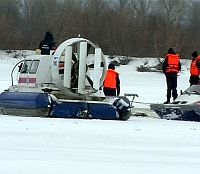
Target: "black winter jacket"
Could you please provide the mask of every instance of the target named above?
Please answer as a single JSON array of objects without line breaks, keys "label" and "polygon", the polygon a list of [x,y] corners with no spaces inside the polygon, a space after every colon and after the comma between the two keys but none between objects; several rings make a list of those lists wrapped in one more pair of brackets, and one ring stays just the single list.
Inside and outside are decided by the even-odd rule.
[{"label": "black winter jacket", "polygon": [[50,55],[50,50],[51,50],[54,45],[55,47],[55,44],[53,36],[51,32],[49,31],[47,31],[45,35],[44,40],[41,41],[39,45],[39,49],[41,50],[41,54],[44,55]]}]

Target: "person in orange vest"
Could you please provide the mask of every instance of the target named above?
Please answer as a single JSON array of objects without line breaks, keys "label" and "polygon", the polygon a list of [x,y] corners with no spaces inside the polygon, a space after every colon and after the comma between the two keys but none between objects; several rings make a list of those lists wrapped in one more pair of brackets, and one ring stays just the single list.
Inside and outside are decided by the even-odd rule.
[{"label": "person in orange vest", "polygon": [[120,83],[119,74],[116,70],[115,72],[115,65],[112,63],[111,62],[108,66],[108,70],[106,71],[106,75],[104,80],[103,89],[105,95],[108,96],[115,96],[120,94]]},{"label": "person in orange vest", "polygon": [[169,48],[168,53],[165,57],[162,67],[163,73],[164,73],[166,77],[167,89],[167,101],[163,103],[166,104],[170,103],[171,93],[174,101],[177,97],[178,96],[177,91],[177,75],[178,73],[181,69],[181,64],[179,58],[179,54],[176,54],[174,50],[171,48]]},{"label": "person in orange vest", "polygon": [[191,86],[195,84],[199,84],[198,83],[200,79],[199,77],[200,73],[200,55],[199,57],[197,51],[195,51],[190,55],[193,57],[190,67],[190,80],[189,78],[190,86]]}]

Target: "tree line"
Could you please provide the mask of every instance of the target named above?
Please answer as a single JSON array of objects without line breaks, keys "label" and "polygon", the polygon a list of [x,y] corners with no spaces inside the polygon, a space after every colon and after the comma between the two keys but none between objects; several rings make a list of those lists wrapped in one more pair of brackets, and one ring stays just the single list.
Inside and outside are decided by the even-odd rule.
[{"label": "tree line", "polygon": [[52,31],[57,46],[68,38],[80,36],[89,40],[101,47],[104,54],[111,55],[118,55],[144,57],[163,57],[171,46],[183,58],[190,58],[191,53],[195,50],[200,51],[200,2],[195,0],[191,1],[185,0],[0,0],[0,49],[26,49],[35,50],[39,45],[40,40],[42,40],[46,31]]}]

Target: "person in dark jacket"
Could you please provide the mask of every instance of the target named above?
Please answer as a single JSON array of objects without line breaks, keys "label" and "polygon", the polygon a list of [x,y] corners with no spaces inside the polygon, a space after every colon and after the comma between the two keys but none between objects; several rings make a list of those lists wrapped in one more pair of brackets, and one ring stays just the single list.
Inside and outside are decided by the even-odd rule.
[{"label": "person in dark jacket", "polygon": [[200,71],[200,65],[199,67],[200,63],[200,55],[199,57],[197,51],[195,51],[190,55],[193,57],[190,67],[190,80],[189,78],[190,86],[191,86],[195,84],[199,84],[198,83],[200,79],[199,77]]},{"label": "person in dark jacket", "polygon": [[177,91],[177,75],[178,73],[181,69],[181,64],[179,58],[179,54],[176,54],[174,50],[171,48],[169,48],[168,53],[165,57],[162,67],[163,73],[164,73],[166,77],[167,89],[167,101],[163,103],[166,104],[170,103],[171,93],[172,91],[172,95],[174,101],[177,97],[178,96]]},{"label": "person in dark jacket", "polygon": [[104,81],[104,85],[103,90],[105,95],[108,96],[115,96],[120,94],[120,83],[119,74],[116,70],[115,72],[115,65],[112,63],[111,62],[108,66],[108,71],[107,69],[106,75]]},{"label": "person in dark jacket", "polygon": [[50,50],[55,50],[56,48],[54,40],[53,35],[50,31],[47,31],[45,34],[45,35],[44,39],[40,42],[39,47],[40,51],[41,49],[41,54],[44,55],[50,55]]}]

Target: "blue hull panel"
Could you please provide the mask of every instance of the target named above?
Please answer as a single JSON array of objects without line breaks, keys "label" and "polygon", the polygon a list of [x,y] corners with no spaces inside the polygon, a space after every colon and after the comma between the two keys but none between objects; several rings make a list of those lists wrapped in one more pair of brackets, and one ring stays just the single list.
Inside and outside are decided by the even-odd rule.
[{"label": "blue hull panel", "polygon": [[0,96],[0,114],[12,115],[23,116],[40,116],[60,118],[86,118],[93,119],[116,120],[125,120],[129,119],[131,115],[129,102],[126,98],[122,97],[117,98],[113,104],[109,103],[95,101],[73,100],[50,100],[50,96],[46,93],[28,92],[3,92]]},{"label": "blue hull panel", "polygon": [[155,110],[155,111],[159,116],[159,117],[163,119],[174,120],[190,121],[200,122],[200,116],[197,112],[193,110],[189,111],[184,111],[184,112],[177,108],[175,109],[168,108],[163,111],[164,110]]},{"label": "blue hull panel", "polygon": [[26,92],[2,92],[0,96],[0,107],[7,107],[24,108],[30,108],[28,109],[40,108],[47,107],[49,104],[48,94],[44,93]]},{"label": "blue hull panel", "polygon": [[200,118],[199,114],[198,114],[194,111],[185,111],[181,116],[173,120],[177,120],[190,121],[200,122]]},{"label": "blue hull panel", "polygon": [[19,92],[2,92],[4,93],[0,94],[0,114],[10,115],[25,116],[45,116],[43,117],[49,116],[50,108],[50,103],[49,99],[48,94],[43,93]]},{"label": "blue hull panel", "polygon": [[119,119],[119,115],[116,109],[113,105],[105,103],[95,102],[97,103],[93,102],[75,101],[69,101],[55,102],[54,100],[53,104],[53,108],[50,115],[51,117],[74,118],[82,118],[101,119]]}]

